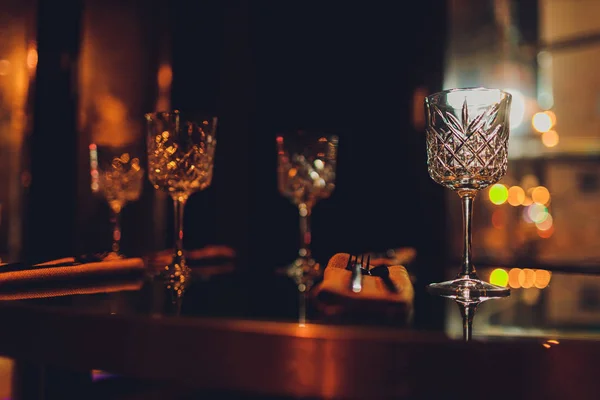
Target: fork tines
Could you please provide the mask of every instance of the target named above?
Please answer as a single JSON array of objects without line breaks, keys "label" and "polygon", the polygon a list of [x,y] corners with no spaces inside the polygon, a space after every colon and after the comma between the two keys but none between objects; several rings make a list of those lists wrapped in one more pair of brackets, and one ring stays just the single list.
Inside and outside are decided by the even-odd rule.
[{"label": "fork tines", "polygon": [[370,259],[370,255],[367,256],[366,265],[365,262],[365,257],[363,253],[360,257],[360,262],[358,256],[354,256],[350,253],[347,264],[346,269],[352,271],[352,275],[350,283],[350,288],[354,293],[358,293],[362,291],[362,278],[363,274],[370,275],[369,269]]}]

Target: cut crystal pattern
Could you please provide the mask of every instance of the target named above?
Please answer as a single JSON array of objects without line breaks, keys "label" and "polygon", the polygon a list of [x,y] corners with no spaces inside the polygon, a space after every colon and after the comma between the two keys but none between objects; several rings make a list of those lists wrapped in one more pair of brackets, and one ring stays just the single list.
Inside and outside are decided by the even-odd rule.
[{"label": "cut crystal pattern", "polygon": [[446,105],[427,104],[427,148],[428,170],[431,177],[436,182],[454,190],[467,189],[480,190],[498,181],[505,175],[507,168],[507,153],[509,130],[508,118],[505,111],[500,109],[500,103],[496,103],[487,107],[478,107],[468,106],[466,98],[460,110]]}]

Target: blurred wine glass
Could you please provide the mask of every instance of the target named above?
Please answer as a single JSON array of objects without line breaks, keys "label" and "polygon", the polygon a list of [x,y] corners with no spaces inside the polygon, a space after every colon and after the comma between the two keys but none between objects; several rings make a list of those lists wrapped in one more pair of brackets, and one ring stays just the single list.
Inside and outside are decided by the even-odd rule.
[{"label": "blurred wine glass", "polygon": [[293,277],[304,287],[300,287],[301,291],[319,273],[318,266],[311,253],[311,235],[310,220],[313,207],[319,200],[329,198],[335,187],[338,140],[338,136],[300,130],[278,135],[276,139],[278,158],[278,188],[280,193],[298,207],[300,223],[300,244],[298,252],[298,256],[286,270],[289,276]]},{"label": "blurred wine glass", "polygon": [[121,234],[120,216],[123,208],[127,203],[138,200],[142,192],[144,171],[140,162],[141,149],[133,145],[125,146],[98,145],[94,143],[89,146],[90,155],[91,185],[92,191],[101,193],[107,201],[111,211],[112,237],[111,256],[122,257],[120,246]]},{"label": "blurred wine glass", "polygon": [[189,196],[210,186],[212,180],[216,139],[217,117],[204,117],[195,122],[185,119],[178,110],[168,112],[146,113],[147,128],[148,176],[155,189],[162,190],[168,193],[173,200],[174,206],[175,234],[175,247],[172,262],[161,271],[169,281],[183,282],[189,274],[189,269],[187,265],[183,251],[183,224],[184,208]]}]

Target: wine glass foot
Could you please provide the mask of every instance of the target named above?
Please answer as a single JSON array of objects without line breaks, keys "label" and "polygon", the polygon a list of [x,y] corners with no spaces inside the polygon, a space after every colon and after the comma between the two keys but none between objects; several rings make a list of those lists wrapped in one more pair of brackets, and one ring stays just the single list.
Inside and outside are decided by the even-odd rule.
[{"label": "wine glass foot", "polygon": [[510,288],[494,285],[476,278],[466,277],[461,277],[454,280],[438,283],[433,283],[427,286],[427,290],[431,294],[453,299],[462,303],[479,303],[486,300],[506,297],[510,295]]},{"label": "wine glass foot", "polygon": [[118,260],[125,259],[126,257],[124,254],[118,251],[113,251],[106,253],[106,255],[102,258],[106,261],[113,260]]}]

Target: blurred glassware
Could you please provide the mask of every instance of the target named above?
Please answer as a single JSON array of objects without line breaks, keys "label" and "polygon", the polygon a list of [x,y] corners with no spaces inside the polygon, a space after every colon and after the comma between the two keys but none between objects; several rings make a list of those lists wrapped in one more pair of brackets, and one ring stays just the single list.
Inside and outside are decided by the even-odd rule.
[{"label": "blurred glassware", "polygon": [[122,257],[120,246],[121,234],[120,216],[123,208],[127,203],[138,200],[142,194],[144,170],[140,163],[140,157],[142,150],[139,146],[133,145],[120,146],[98,145],[93,143],[89,146],[90,154],[91,186],[92,191],[102,193],[109,205],[111,212],[112,234],[112,256]]},{"label": "blurred glassware", "polygon": [[276,139],[278,156],[278,188],[280,193],[298,207],[300,219],[300,234],[301,240],[298,257],[286,270],[289,276],[294,277],[299,283],[300,291],[306,290],[306,284],[311,282],[314,277],[319,274],[318,265],[311,255],[311,238],[310,219],[313,207],[319,200],[329,198],[335,187],[338,141],[338,136],[300,130],[278,135]]},{"label": "blurred glassware", "polygon": [[175,238],[175,247],[172,262],[161,271],[165,278],[181,282],[185,281],[189,275],[189,268],[186,262],[183,250],[183,226],[184,208],[189,196],[195,192],[203,190],[210,186],[212,180],[216,139],[217,118],[213,116],[201,118],[199,123],[186,120],[178,110],[168,112],[146,113],[147,129],[148,176],[155,189],[166,191],[172,198],[174,204]]}]

